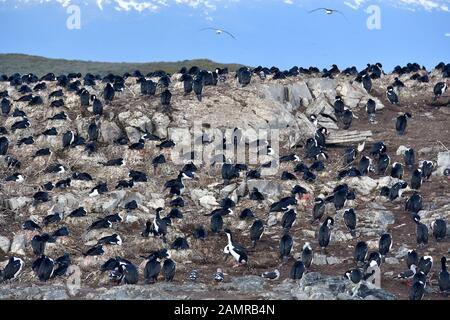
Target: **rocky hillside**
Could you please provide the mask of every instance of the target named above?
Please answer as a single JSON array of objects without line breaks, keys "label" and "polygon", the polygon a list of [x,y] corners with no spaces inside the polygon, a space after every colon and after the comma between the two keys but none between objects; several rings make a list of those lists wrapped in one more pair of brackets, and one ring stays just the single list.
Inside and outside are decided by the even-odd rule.
[{"label": "rocky hillside", "polygon": [[[439,292],[438,279],[441,257],[449,254],[449,233],[439,241],[434,238],[431,223],[437,219],[450,220],[450,179],[443,174],[450,166],[450,100],[447,93],[435,100],[433,90],[434,84],[444,81],[442,69],[436,69],[429,73],[420,69],[417,74],[429,76],[429,83],[411,79],[412,73],[384,74],[374,82],[369,94],[353,74],[306,72],[282,77],[253,73],[250,84],[243,86],[232,73],[220,76],[217,85],[204,85],[201,102],[194,93],[184,94],[182,74],[173,74],[167,87],[156,74],[148,78],[159,84],[154,95],[142,94],[139,78],[131,76],[118,83],[113,100],[107,104],[105,90],[107,80],[85,83],[83,79],[69,79],[72,83],[80,81],[75,91],[50,79],[27,83],[34,101],[17,101],[27,94],[7,78],[0,82],[1,97],[11,102],[10,111],[0,116],[1,137],[3,145],[0,162],[0,269],[5,267],[10,257],[22,258],[24,266],[17,278],[0,283],[0,299],[65,299],[69,298],[134,299],[247,298],[270,299],[408,299],[411,289],[404,280],[393,279],[398,274],[407,270],[406,258],[409,250],[415,249],[419,256],[432,256],[434,263],[427,276],[424,299],[449,299]],[[162,208],[161,217],[167,216],[175,206],[171,203],[176,197],[164,186],[167,181],[177,177],[183,165],[173,161],[173,151],[183,143],[187,129],[193,137],[195,124],[200,124],[203,134],[203,153],[210,155],[224,143],[214,135],[214,129],[278,129],[280,140],[267,143],[280,146],[274,155],[266,154],[260,157],[260,162],[242,170],[240,176],[224,183],[220,165],[206,155],[203,162],[196,162],[195,179],[184,179],[183,206],[177,206],[183,217],[172,218],[165,237],[142,236],[147,221],[154,222],[156,208]],[[378,251],[380,236],[388,232],[394,243],[381,264],[381,290],[364,281],[356,285],[344,277],[345,271],[364,266],[354,261],[355,245],[364,240],[370,253]],[[31,266],[38,257],[32,243],[36,235],[51,234],[64,227],[69,233],[44,242],[43,254],[54,259],[69,253],[71,262],[68,270],[43,282],[38,279]],[[210,231],[210,217],[205,215],[221,207],[226,197],[234,201],[233,214],[223,216],[223,229],[230,228],[236,242],[248,251],[247,265],[234,268],[234,258],[224,261],[227,238],[223,231],[216,234]],[[411,176],[424,160],[433,161],[433,172],[417,190],[424,202],[417,212],[429,233],[428,245],[419,246],[416,241],[416,225],[404,204],[415,192],[411,187]],[[371,156],[375,168],[379,162],[370,152],[373,144],[384,141],[391,164],[398,161],[404,165],[404,175],[401,179],[390,176],[390,167],[384,172],[370,172],[366,175],[350,174],[338,177],[344,170],[358,165],[362,156]],[[173,283],[165,283],[161,274],[156,284],[144,284],[145,256],[166,247],[177,265]],[[140,280],[134,285],[115,285],[101,267],[107,260],[116,257],[124,258],[137,265]],[[336,208],[332,198],[327,202],[320,222],[311,223],[315,198],[326,199],[334,194],[334,188],[345,183],[356,197],[349,197],[343,208]],[[282,226],[284,212],[270,212],[271,204],[291,195],[295,185],[305,189],[295,199],[296,222],[287,232]],[[319,127],[327,127],[326,146],[322,149],[328,156],[321,167],[307,156],[307,139],[313,137]],[[299,259],[305,242],[311,243],[315,258],[301,280],[294,281],[289,278],[291,267]],[[261,170],[264,163],[294,153],[301,159],[280,163],[273,175],[245,177],[250,170]],[[319,228],[327,216],[334,218],[330,244],[323,252],[318,243]],[[345,106],[353,112],[351,127],[344,130],[343,117],[335,113],[335,96],[341,96]],[[80,104],[81,88],[88,89],[89,96],[96,95],[103,105],[103,115],[95,115],[92,100],[87,107]],[[85,255],[102,238],[118,233],[122,240],[120,245],[102,245],[102,253]],[[248,232],[256,218],[264,222],[265,231],[254,248]],[[386,98],[386,89],[398,77],[405,85],[396,89],[400,104],[392,105]],[[280,240],[286,231],[295,243],[286,260],[280,259]],[[354,236],[347,228],[343,218],[344,211],[351,208],[356,212],[357,222]],[[396,199],[391,200],[381,192],[404,180],[408,185]],[[122,221],[112,222],[110,228],[88,229],[93,223],[118,213]],[[406,112],[412,115],[403,136],[396,132],[396,117]],[[349,163],[344,163],[344,152],[364,141],[366,147]],[[262,272],[280,270],[280,278],[272,281],[260,278]],[[365,107],[370,98],[376,103],[376,114],[370,120]],[[405,164],[405,151],[412,147],[416,156],[411,167]],[[218,267],[224,270],[224,282],[216,283],[213,277]],[[23,224],[30,219],[42,229],[24,230]],[[161,97],[171,91],[170,106],[163,106]],[[80,287],[73,291],[69,283],[79,275]],[[200,228],[207,231],[206,239],[199,239],[194,232]],[[255,217],[242,218],[239,213],[250,208]],[[191,270],[198,270],[199,278],[194,282],[188,278]],[[154,165],[152,160],[164,154],[165,163]],[[105,182],[108,190],[93,192],[94,188]],[[85,215],[77,218],[72,212],[84,207]],[[162,148],[161,143],[173,141],[176,148]],[[119,181],[130,181],[134,183],[127,188],[118,186]],[[157,139],[140,140],[145,133],[156,135]],[[118,165],[105,165],[109,160],[123,159]],[[50,97],[51,93],[61,89],[63,97]],[[255,200],[255,187],[263,197]],[[311,115],[317,116],[317,126],[311,120]],[[28,144],[22,139],[32,137],[33,142]],[[300,162],[311,169],[302,171]],[[63,106],[52,103],[61,98]],[[139,171],[140,180],[131,171]],[[64,135],[70,144],[64,145]]]},{"label": "rocky hillside", "polygon": [[85,74],[89,72],[95,74],[99,74],[103,76],[109,73],[118,74],[130,73],[136,70],[146,73],[156,70],[162,70],[166,72],[173,73],[178,71],[183,67],[199,66],[200,68],[211,69],[218,67],[222,68],[227,67],[233,71],[242,66],[238,64],[220,64],[207,59],[202,59],[188,60],[176,62],[162,62],[140,63],[119,63],[75,60],[59,59],[54,59],[38,56],[19,54],[0,54],[0,74],[12,74],[17,72],[21,74],[26,73],[33,73],[41,77],[49,72],[57,74],[65,74],[73,72]]}]

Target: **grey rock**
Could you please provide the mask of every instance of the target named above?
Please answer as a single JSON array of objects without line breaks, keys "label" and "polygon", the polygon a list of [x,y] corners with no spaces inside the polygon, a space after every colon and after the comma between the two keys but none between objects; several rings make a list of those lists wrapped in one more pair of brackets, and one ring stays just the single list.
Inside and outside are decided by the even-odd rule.
[{"label": "grey rock", "polygon": [[277,198],[280,196],[282,189],[280,184],[274,181],[270,180],[248,180],[247,182],[248,190],[253,190],[251,189],[256,188],[265,196],[272,199]]},{"label": "grey rock", "polygon": [[285,88],[282,84],[274,83],[273,84],[262,86],[264,89],[265,97],[279,102],[282,103],[286,102],[285,89]]},{"label": "grey rock", "polygon": [[23,234],[19,234],[14,236],[11,246],[10,251],[13,253],[21,255],[25,255],[26,239],[25,235]]},{"label": "grey rock", "polygon": [[138,192],[134,192],[125,196],[122,193],[123,191],[120,192],[118,192],[115,194],[117,199],[122,199],[119,205],[122,206],[132,201],[137,201],[135,202],[139,205],[142,204],[146,197]]},{"label": "grey rock", "polygon": [[66,209],[71,208],[77,208],[79,204],[79,201],[73,194],[69,193],[64,193],[66,194],[62,194],[58,195],[54,209],[54,211],[60,212],[69,211]]},{"label": "grey rock", "polygon": [[437,166],[435,173],[436,175],[441,176],[443,175],[445,169],[446,169],[450,168],[450,151],[445,151],[447,152],[440,152],[438,153]]},{"label": "grey rock", "polygon": [[308,87],[312,93],[313,96],[318,97],[321,93],[325,94],[327,98],[333,101],[336,95],[336,90],[337,82],[335,79],[323,78],[311,78],[306,81]]},{"label": "grey rock", "polygon": [[213,208],[214,207],[219,206],[219,204],[216,199],[213,195],[203,195],[199,200],[200,205],[206,209],[209,210]]},{"label": "grey rock", "polygon": [[289,94],[289,101],[294,107],[302,105],[304,106],[308,106],[309,104],[313,99],[313,98],[309,89],[305,82],[300,81],[293,84],[287,85],[287,87]]},{"label": "grey rock", "polygon": [[419,155],[427,155],[433,152],[433,148],[431,147],[426,147],[419,149],[418,152]]},{"label": "grey rock", "polygon": [[347,183],[350,188],[352,188],[356,189],[358,193],[362,193],[361,194],[366,196],[370,194],[377,186],[377,181],[367,176],[362,176],[360,177],[356,177],[346,178],[342,180],[346,183]]},{"label": "grey rock", "polygon": [[315,115],[325,115],[329,117],[335,121],[337,121],[334,111],[333,107],[325,97],[322,93],[321,95],[308,106],[305,113],[309,116],[314,114]]},{"label": "grey rock", "polygon": [[335,230],[331,235],[331,242],[334,243],[338,243],[347,241],[352,239],[353,238],[349,232],[344,232],[340,230]]},{"label": "grey rock", "polygon": [[396,297],[392,294],[384,290],[376,288],[376,287],[370,284],[366,283],[362,283],[355,294],[360,297],[366,299],[366,298],[371,299],[376,298],[374,299],[385,300],[396,300]]},{"label": "grey rock", "polygon": [[327,256],[323,254],[315,253],[314,255],[314,259],[313,263],[317,265],[326,265],[327,263]]},{"label": "grey rock", "polygon": [[339,264],[343,262],[345,260],[337,257],[331,256],[328,257],[326,259],[327,264],[331,265],[335,264]]},{"label": "grey rock", "polygon": [[223,290],[237,290],[243,292],[254,292],[263,291],[265,282],[263,278],[258,276],[245,276],[243,277],[233,277],[230,283],[222,283],[219,288]]},{"label": "grey rock", "polygon": [[28,197],[21,196],[19,197],[11,198],[6,200],[6,207],[11,210],[16,210],[22,208],[28,204],[33,202],[33,199]]},{"label": "grey rock", "polygon": [[267,225],[270,227],[276,225],[278,222],[277,215],[275,214],[271,214],[268,219],[267,221]]},{"label": "grey rock", "polygon": [[399,260],[396,258],[391,257],[387,257],[385,260],[386,263],[389,264],[399,264]]},{"label": "grey rock", "polygon": [[399,146],[396,152],[396,155],[402,155],[406,152],[405,151],[409,149],[407,146],[402,145],[400,146]]},{"label": "grey rock", "polygon": [[116,123],[107,121],[103,121],[102,123],[101,121],[100,132],[100,141],[103,142],[108,143],[112,143],[112,142],[120,137],[122,133],[121,130]]},{"label": "grey rock", "polygon": [[67,300],[69,297],[66,292],[66,289],[63,287],[57,287],[47,291],[43,294],[43,299],[46,300]]},{"label": "grey rock", "polygon": [[233,184],[230,184],[221,189],[219,194],[221,199],[227,197],[237,188],[237,184],[235,183],[231,183]]},{"label": "grey rock", "polygon": [[315,134],[316,128],[314,125],[305,114],[301,113],[297,113],[296,121],[298,126],[298,130],[297,134],[304,135],[307,137],[311,137]]},{"label": "grey rock", "polygon": [[9,239],[8,238],[4,236],[0,236],[0,250],[4,252],[2,253],[8,253],[10,248],[11,243]]},{"label": "grey rock", "polygon": [[167,137],[168,133],[168,127],[170,124],[170,118],[165,114],[158,112],[157,112],[153,115],[152,119],[152,123],[154,127],[155,128],[154,133],[161,138],[164,139]]},{"label": "grey rock", "polygon": [[142,133],[137,129],[135,127],[127,126],[129,127],[125,127],[125,131],[130,142],[134,143],[138,142],[141,138],[142,137]]},{"label": "grey rock", "polygon": [[132,127],[139,128],[142,132],[151,131],[152,129],[152,123],[150,119],[140,111],[124,111],[126,112],[119,113],[118,116],[119,121],[125,126],[128,127]]}]

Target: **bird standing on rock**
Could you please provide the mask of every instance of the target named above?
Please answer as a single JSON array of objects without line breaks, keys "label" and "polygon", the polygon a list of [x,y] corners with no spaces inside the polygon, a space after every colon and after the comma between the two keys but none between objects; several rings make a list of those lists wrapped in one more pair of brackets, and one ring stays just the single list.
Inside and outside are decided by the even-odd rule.
[{"label": "bird standing on rock", "polygon": [[312,264],[314,255],[313,250],[309,242],[306,242],[303,247],[302,250],[301,256],[301,260],[303,263],[306,269],[309,269]]},{"label": "bird standing on rock", "polygon": [[354,209],[350,208],[345,210],[343,215],[344,221],[344,222],[346,226],[350,232],[350,233],[354,238],[356,235],[355,231],[356,227],[357,219]]},{"label": "bird standing on rock", "polygon": [[417,244],[421,247],[422,247],[428,244],[428,229],[426,225],[420,222],[420,216],[417,214],[415,214],[413,218],[413,219],[416,224],[416,238]]},{"label": "bird standing on rock", "polygon": [[162,268],[162,272],[164,276],[165,280],[165,281],[172,282],[176,271],[176,264],[172,259],[168,258],[164,261]]},{"label": "bird standing on rock", "polygon": [[203,82],[202,78],[201,77],[197,77],[193,82],[193,87],[194,93],[195,93],[198,100],[199,101],[201,102],[202,100]]},{"label": "bird standing on rock", "polygon": [[167,89],[161,93],[161,98],[160,96],[162,106],[165,107],[169,107],[171,103],[172,93]]},{"label": "bird standing on rock", "polygon": [[159,274],[161,270],[160,258],[159,254],[156,252],[152,254],[147,258],[147,262],[144,269],[144,275],[145,283],[148,284],[155,283]]},{"label": "bird standing on rock", "polygon": [[447,224],[445,220],[440,218],[433,221],[431,223],[431,229],[433,233],[433,235],[438,242],[441,241],[445,240],[447,231]]},{"label": "bird standing on rock", "polygon": [[378,246],[379,250],[380,255],[381,253],[382,259],[383,259],[392,248],[392,244],[393,244],[392,240],[392,236],[388,233],[384,233],[380,238]]},{"label": "bird standing on rock", "polygon": [[362,78],[362,82],[363,88],[368,92],[366,93],[370,93],[372,89],[372,81],[369,75],[369,74],[366,73]]},{"label": "bird standing on rock", "polygon": [[329,244],[331,235],[331,230],[334,224],[334,219],[330,217],[327,217],[321,226],[318,233],[318,242],[323,252],[326,253],[326,248]]},{"label": "bird standing on rock", "polygon": [[407,112],[397,117],[396,122],[396,130],[399,135],[403,135],[406,129],[408,120],[407,119],[412,117],[410,113]]},{"label": "bird standing on rock", "polygon": [[444,94],[448,87],[448,86],[447,82],[439,82],[434,86],[433,90],[434,96],[434,101],[436,100]]},{"label": "bird standing on rock", "polygon": [[399,100],[397,94],[395,92],[393,87],[392,86],[388,86],[386,93],[386,96],[390,103],[393,104],[398,104],[399,102]]},{"label": "bird standing on rock", "polygon": [[300,260],[297,260],[292,266],[290,272],[290,279],[296,280],[300,280],[305,272],[305,267],[304,263]]},{"label": "bird standing on rock", "polygon": [[320,221],[325,211],[325,203],[324,199],[320,198],[316,198],[314,202],[313,212],[312,215],[311,224],[312,224],[316,221]]},{"label": "bird standing on rock", "polygon": [[441,270],[439,273],[438,280],[439,288],[441,292],[450,293],[450,275],[447,269],[446,265],[446,261],[447,261],[446,257],[442,257],[441,260]]},{"label": "bird standing on rock", "polygon": [[107,83],[107,84],[104,89],[103,94],[106,104],[108,104],[113,101],[115,95],[115,91],[113,87],[110,83]]},{"label": "bird standing on rock", "polygon": [[247,264],[248,260],[247,252],[246,252],[245,248],[235,243],[234,243],[232,235],[231,230],[227,228],[224,231],[227,237],[228,243],[225,247],[223,252],[227,254],[226,258],[230,255],[236,260],[238,264],[234,265],[234,267],[241,265]]},{"label": "bird standing on rock", "polygon": [[258,219],[254,221],[250,229],[250,238],[252,242],[253,247],[255,247],[257,243],[261,238],[264,231],[264,225],[262,221]]},{"label": "bird standing on rock", "polygon": [[368,250],[368,246],[366,242],[362,241],[361,241],[357,243],[354,250],[354,259],[358,266],[362,266],[367,256]]},{"label": "bird standing on rock", "polygon": [[293,245],[293,240],[292,238],[288,233],[284,234],[280,240],[279,248],[280,256],[280,257],[284,263],[288,261]]},{"label": "bird standing on rock", "polygon": [[369,118],[369,122],[371,123],[375,123],[376,106],[376,102],[374,100],[370,99],[369,98],[366,104],[366,110]]}]

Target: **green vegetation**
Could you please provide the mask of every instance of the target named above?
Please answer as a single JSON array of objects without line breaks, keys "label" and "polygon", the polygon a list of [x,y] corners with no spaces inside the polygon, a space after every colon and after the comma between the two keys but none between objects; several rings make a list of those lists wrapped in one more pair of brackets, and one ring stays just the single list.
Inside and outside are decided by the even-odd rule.
[{"label": "green vegetation", "polygon": [[188,60],[175,62],[128,63],[114,63],[76,60],[54,59],[37,56],[26,55],[22,54],[0,54],[0,74],[5,74],[10,75],[17,72],[21,74],[29,73],[33,73],[39,76],[52,72],[57,75],[60,74],[66,74],[70,72],[79,72],[84,75],[89,72],[95,74],[105,75],[109,73],[120,74],[127,72],[131,72],[138,70],[145,74],[152,71],[163,70],[169,73],[174,73],[181,69],[183,66],[188,68],[194,65],[205,69],[212,70],[217,67],[223,68],[227,66],[231,72],[242,66],[238,64],[224,64],[205,59]]}]

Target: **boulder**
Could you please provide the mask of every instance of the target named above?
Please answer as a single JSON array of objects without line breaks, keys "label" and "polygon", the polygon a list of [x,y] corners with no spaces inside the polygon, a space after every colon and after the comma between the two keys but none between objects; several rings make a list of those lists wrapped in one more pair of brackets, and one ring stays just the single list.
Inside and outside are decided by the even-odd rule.
[{"label": "boulder", "polygon": [[335,79],[323,78],[311,78],[306,81],[306,82],[309,89],[314,97],[317,97],[322,93],[330,100],[334,101],[336,94],[336,90],[337,82]]},{"label": "boulder", "polygon": [[25,234],[18,234],[14,236],[10,249],[11,253],[13,253],[21,255],[25,255],[26,239]]},{"label": "boulder", "polygon": [[167,138],[168,132],[168,127],[170,124],[170,119],[167,114],[164,114],[160,112],[156,112],[153,116],[152,119],[152,123],[155,129],[154,130],[154,134],[155,134],[162,139],[163,139]]},{"label": "boulder", "polygon": [[450,151],[445,151],[447,152],[440,152],[438,153],[437,166],[435,173],[436,175],[441,176],[443,175],[445,169],[450,169]]},{"label": "boulder", "polygon": [[350,188],[352,188],[356,189],[356,192],[363,195],[367,196],[368,195],[374,190],[375,190],[378,184],[376,180],[373,179],[368,176],[363,176],[359,177],[351,177],[343,179],[343,182],[347,183]]},{"label": "boulder", "polygon": [[263,180],[256,179],[252,180],[248,180],[247,182],[248,190],[253,190],[253,188],[257,188],[259,192],[260,192],[265,196],[272,199],[277,198],[280,196],[282,189],[280,184],[274,181],[270,180]]},{"label": "boulder", "polygon": [[314,114],[315,115],[324,115],[328,117],[329,117],[335,121],[337,121],[334,110],[333,106],[331,105],[323,94],[322,94],[308,106],[305,113],[309,116]]},{"label": "boulder", "polygon": [[204,208],[208,210],[210,210],[214,207],[218,207],[220,205],[217,201],[215,197],[212,195],[204,195],[206,196],[202,196],[199,200],[200,205]]},{"label": "boulder", "polygon": [[100,141],[106,143],[110,144],[121,136],[122,132],[118,125],[116,123],[107,121],[102,121],[100,127]]},{"label": "boulder", "polygon": [[3,253],[7,254],[9,251],[11,242],[10,241],[7,237],[3,236],[0,236],[0,250],[4,252]]},{"label": "boulder", "polygon": [[22,196],[18,197],[12,198],[6,200],[6,207],[11,210],[16,210],[22,208],[28,204],[33,202],[33,199],[28,197]]},{"label": "boulder", "polygon": [[301,81],[299,81],[292,84],[290,84],[286,86],[288,91],[289,98],[289,102],[295,107],[297,107],[301,105],[304,106],[308,106],[313,100],[313,98],[309,89],[305,82]]}]

